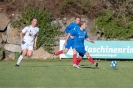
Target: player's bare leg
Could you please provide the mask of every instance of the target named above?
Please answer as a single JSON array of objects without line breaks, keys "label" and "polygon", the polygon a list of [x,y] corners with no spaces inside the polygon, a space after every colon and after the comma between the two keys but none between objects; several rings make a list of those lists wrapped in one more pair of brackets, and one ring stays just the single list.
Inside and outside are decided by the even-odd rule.
[{"label": "player's bare leg", "polygon": [[33,51],[32,50],[28,50],[27,55],[29,57],[31,57],[33,53]]}]

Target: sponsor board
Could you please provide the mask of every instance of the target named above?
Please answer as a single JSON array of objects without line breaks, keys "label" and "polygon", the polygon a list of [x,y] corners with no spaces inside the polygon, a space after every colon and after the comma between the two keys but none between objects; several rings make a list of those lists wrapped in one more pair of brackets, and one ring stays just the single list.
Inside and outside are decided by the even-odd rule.
[{"label": "sponsor board", "polygon": [[[131,41],[93,41],[96,43],[92,43],[85,40],[84,44],[85,46],[85,50],[90,54],[92,58],[105,59],[114,59],[112,58],[117,59],[133,59],[133,42]],[[61,58],[72,58],[73,54],[73,50],[70,48],[69,52],[65,54],[61,54],[60,57]],[[65,40],[60,40],[60,50],[66,49],[65,48],[64,44]],[[86,58],[86,56],[83,57]]]}]

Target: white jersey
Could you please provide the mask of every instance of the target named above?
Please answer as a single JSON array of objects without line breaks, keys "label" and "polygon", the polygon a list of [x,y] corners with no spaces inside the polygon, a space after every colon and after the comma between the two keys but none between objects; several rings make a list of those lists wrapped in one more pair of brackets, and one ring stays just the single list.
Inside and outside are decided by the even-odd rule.
[{"label": "white jersey", "polygon": [[34,43],[34,39],[37,34],[38,36],[39,28],[38,27],[34,27],[34,28],[30,25],[31,26],[26,26],[22,31],[24,34],[25,32],[24,41],[31,43]]}]

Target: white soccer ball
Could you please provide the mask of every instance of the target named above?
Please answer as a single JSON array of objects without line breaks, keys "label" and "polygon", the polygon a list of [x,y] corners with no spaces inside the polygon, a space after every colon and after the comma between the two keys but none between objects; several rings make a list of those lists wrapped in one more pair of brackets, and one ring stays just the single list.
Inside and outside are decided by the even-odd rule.
[{"label": "white soccer ball", "polygon": [[116,61],[112,61],[111,60],[110,65],[112,68],[116,68],[117,66],[117,62]]}]

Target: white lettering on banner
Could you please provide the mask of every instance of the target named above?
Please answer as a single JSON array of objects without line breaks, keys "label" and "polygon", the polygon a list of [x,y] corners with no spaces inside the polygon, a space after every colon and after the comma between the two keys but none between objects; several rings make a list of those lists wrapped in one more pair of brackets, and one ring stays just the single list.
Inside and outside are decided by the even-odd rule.
[{"label": "white lettering on banner", "polygon": [[129,50],[131,51],[129,52],[132,52],[133,54],[133,48]]},{"label": "white lettering on banner", "polygon": [[118,50],[118,53],[122,53],[122,48],[118,48],[117,52]]},{"label": "white lettering on banner", "polygon": [[96,48],[97,47],[93,48],[89,48],[88,46],[85,46],[85,48],[88,52],[93,53],[133,53],[133,49],[132,47],[131,49],[129,45],[127,48],[109,48],[108,46],[104,47],[103,46]]},{"label": "white lettering on banner", "polygon": [[106,57],[104,56],[109,57],[116,57],[118,55],[114,54],[89,54],[92,56],[99,56]]},{"label": "white lettering on banner", "polygon": [[117,48],[114,48],[114,53],[117,53]]}]

